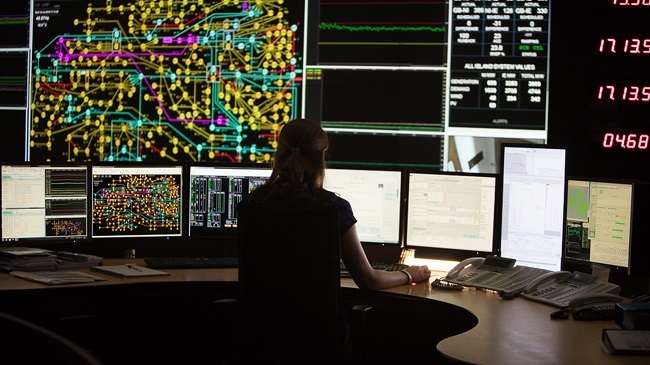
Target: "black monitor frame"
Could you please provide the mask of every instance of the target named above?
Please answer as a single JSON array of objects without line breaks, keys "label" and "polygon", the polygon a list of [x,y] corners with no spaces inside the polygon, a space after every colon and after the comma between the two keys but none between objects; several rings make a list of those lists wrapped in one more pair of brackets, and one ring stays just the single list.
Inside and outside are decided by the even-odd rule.
[{"label": "black monitor frame", "polygon": [[[495,255],[499,248],[500,236],[500,224],[501,214],[499,202],[501,199],[501,190],[502,178],[500,174],[492,173],[479,173],[443,171],[431,169],[406,169],[405,174],[405,193],[404,208],[405,212],[404,227],[404,248],[415,249],[415,257],[429,258],[459,261],[471,257],[482,257]],[[494,217],[492,231],[493,232],[491,250],[485,251],[421,246],[409,244],[408,239],[408,208],[410,192],[411,188],[410,183],[410,178],[411,174],[421,174],[447,176],[474,177],[485,177],[494,179],[495,183],[494,202]]]},{"label": "black monitor frame", "polygon": [[[0,245],[5,246],[24,245],[48,247],[54,247],[56,246],[67,247],[71,245],[79,245],[83,246],[88,245],[91,241],[91,227],[92,223],[90,202],[89,195],[91,189],[90,172],[90,166],[86,163],[62,163],[40,162],[5,162],[1,164],[3,169],[10,166],[14,167],[23,168],[35,167],[36,168],[50,168],[60,170],[66,170],[79,169],[84,170],[85,184],[86,191],[83,196],[85,200],[83,207],[85,210],[85,225],[86,235],[62,236],[47,236],[47,223],[45,229],[45,236],[41,237],[30,237],[10,239],[0,239]],[[45,216],[36,220],[46,222],[51,221],[44,218],[47,216],[47,197],[44,191],[44,202]],[[5,191],[2,186],[4,179],[0,180],[0,190]],[[0,200],[0,206],[4,210],[1,198]],[[44,187],[48,181],[43,181]],[[77,210],[81,207],[77,205]],[[0,232],[2,230],[0,225]]]},{"label": "black monitor frame", "polygon": [[650,277],[650,231],[646,225],[650,222],[650,211],[647,205],[650,200],[650,182],[644,182],[636,181],[634,185],[634,195],[632,211],[633,221],[631,228],[632,242],[630,248],[628,264],[628,275]]}]

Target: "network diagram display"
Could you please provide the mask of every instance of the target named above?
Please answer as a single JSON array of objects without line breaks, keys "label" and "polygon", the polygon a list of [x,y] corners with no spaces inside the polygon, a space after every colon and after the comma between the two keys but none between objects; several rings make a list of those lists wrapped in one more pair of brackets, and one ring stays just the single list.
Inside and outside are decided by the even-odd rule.
[{"label": "network diagram display", "polygon": [[392,244],[400,244],[400,236],[402,179],[402,170],[339,169],[327,168],[323,188],[338,194],[350,203],[354,214],[357,220],[357,232],[361,242],[368,242]]},{"label": "network diagram display", "polygon": [[565,258],[627,268],[630,250],[633,200],[633,183],[611,182],[569,179],[567,185],[567,205],[566,228],[564,251]]},{"label": "network diagram display", "polygon": [[475,254],[489,252],[493,253],[496,211],[497,176],[485,174],[419,173],[410,172],[408,179],[406,234],[406,247],[423,247],[474,252]]},{"label": "network diagram display", "polygon": [[268,161],[275,150],[278,131],[282,125],[299,116],[301,93],[304,2],[275,0],[251,1],[177,0],[150,1],[139,0],[35,0],[33,18],[30,112],[30,160],[81,161],[198,161],[213,160],[233,162]]},{"label": "network diagram display", "polygon": [[224,167],[189,165],[189,227],[188,234],[190,238],[207,237],[235,237],[238,218],[237,207],[240,202],[247,201],[249,196],[255,188],[266,183],[273,170],[269,167],[246,167],[240,166]]},{"label": "network diagram display", "polygon": [[92,166],[92,238],[141,237],[167,237],[182,236],[182,200],[183,166],[139,166]]},{"label": "network diagram display", "polygon": [[40,241],[85,240],[89,238],[88,199],[88,179],[87,166],[75,165],[64,166],[46,165],[7,164],[2,166],[2,198],[1,202],[2,210],[2,241],[18,241],[29,240]]},{"label": "network diagram display", "polygon": [[271,160],[279,128],[293,118],[306,117],[321,121],[328,134],[354,140],[354,145],[380,146],[383,153],[337,153],[332,161],[339,165],[415,167],[443,169],[457,153],[456,136],[485,139],[522,138],[546,141],[550,18],[550,0],[477,1],[471,0],[397,2],[393,1],[179,0],[7,0],[0,10],[2,19],[1,64],[0,76],[7,87],[0,89],[0,110],[18,122],[9,130],[25,144],[13,152],[29,161],[249,162]]},{"label": "network diagram display", "polygon": [[502,152],[502,167],[503,178],[501,236],[501,256],[516,259],[518,265],[534,267],[554,271],[561,270],[565,209],[566,171],[566,150],[545,145],[538,146],[504,146]]}]

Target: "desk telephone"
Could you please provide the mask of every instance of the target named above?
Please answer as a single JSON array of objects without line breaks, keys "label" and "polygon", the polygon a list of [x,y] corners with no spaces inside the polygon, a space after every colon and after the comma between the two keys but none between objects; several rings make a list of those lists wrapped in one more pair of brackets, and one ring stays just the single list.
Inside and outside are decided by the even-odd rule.
[{"label": "desk telephone", "polygon": [[610,308],[613,314],[615,302],[623,300],[617,295],[620,291],[620,286],[597,279],[594,275],[578,272],[557,271],[542,275],[532,283],[528,285],[522,294],[523,297],[562,308],[567,307],[571,307],[575,318],[575,313],[579,307],[585,311],[589,310],[584,306],[590,305],[590,311],[601,304],[593,304],[603,302],[612,304],[603,304],[601,309]]},{"label": "desk telephone", "polygon": [[575,319],[603,319],[603,315],[608,316],[613,313],[615,304],[623,299],[617,295],[620,291],[620,286],[600,280],[592,275],[580,272],[552,271],[522,266],[514,266],[515,260],[489,256],[485,258],[475,257],[465,259],[449,271],[446,277],[447,281],[458,284],[508,293],[518,293],[525,298],[561,308],[570,308]]},{"label": "desk telephone", "polygon": [[456,279],[474,270],[484,262],[486,258],[480,257],[472,257],[463,260],[456,265],[455,267],[450,270],[446,276],[446,279]]},{"label": "desk telephone", "polygon": [[485,258],[479,257],[474,257],[463,260],[448,273],[446,277],[446,281],[456,284],[484,289],[499,291],[500,293],[509,294],[519,293],[532,281],[541,275],[551,271],[523,266],[514,266],[516,260],[514,259],[491,256]]}]

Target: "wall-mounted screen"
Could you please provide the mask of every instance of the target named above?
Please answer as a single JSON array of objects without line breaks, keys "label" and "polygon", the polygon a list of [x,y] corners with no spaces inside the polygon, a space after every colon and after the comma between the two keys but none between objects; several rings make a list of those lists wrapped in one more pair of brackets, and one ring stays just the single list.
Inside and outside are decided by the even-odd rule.
[{"label": "wall-mounted screen", "polygon": [[[12,124],[12,136],[21,136],[26,161],[127,161],[147,163],[206,162],[218,163],[265,162],[274,154],[279,129],[286,123],[302,116],[321,121],[328,134],[346,135],[354,144],[367,146],[362,157],[349,150],[337,152],[336,159],[343,162],[444,169],[449,161],[449,138],[459,137],[547,139],[551,4],[549,0],[497,2],[458,0],[435,2],[424,0],[408,1],[242,1],[34,0],[1,8],[7,37],[0,41],[0,54],[14,66],[6,69],[8,87],[0,91],[8,96],[0,101],[0,110],[20,109],[24,117]],[[408,149],[416,162],[398,157]],[[409,139],[417,142],[410,151]],[[425,149],[420,142],[431,142]]]},{"label": "wall-mounted screen", "polygon": [[243,162],[254,160],[264,161],[265,156],[275,151],[274,143],[281,125],[300,116],[302,93],[303,52],[306,1],[200,1],[172,0],[166,1],[110,0],[33,0],[29,89],[29,160],[76,161],[129,161],[149,163],[187,161]]}]

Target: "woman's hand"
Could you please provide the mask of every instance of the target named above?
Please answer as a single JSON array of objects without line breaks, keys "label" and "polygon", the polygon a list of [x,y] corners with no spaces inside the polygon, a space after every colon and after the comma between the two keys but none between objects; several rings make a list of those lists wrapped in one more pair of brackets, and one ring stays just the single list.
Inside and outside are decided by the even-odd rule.
[{"label": "woman's hand", "polygon": [[431,274],[431,272],[428,267],[429,266],[424,265],[420,266],[411,266],[404,270],[410,274],[412,281],[413,282],[415,283],[430,279]]}]

